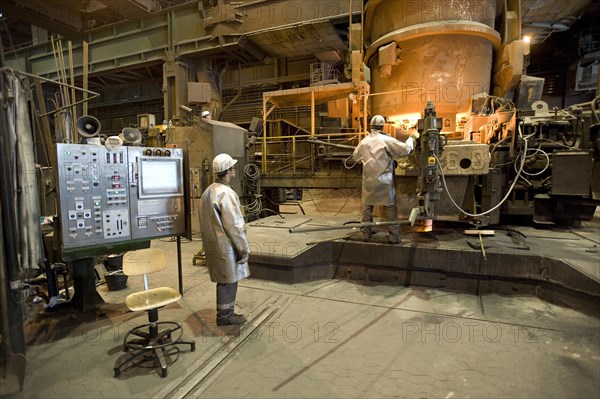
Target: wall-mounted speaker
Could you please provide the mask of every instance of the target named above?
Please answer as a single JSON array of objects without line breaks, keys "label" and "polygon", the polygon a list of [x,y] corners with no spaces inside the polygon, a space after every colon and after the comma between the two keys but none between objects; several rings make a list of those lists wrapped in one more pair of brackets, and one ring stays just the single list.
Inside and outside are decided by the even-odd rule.
[{"label": "wall-mounted speaker", "polygon": [[76,123],[76,127],[79,134],[84,137],[88,138],[98,136],[100,132],[101,128],[101,124],[95,117],[87,115],[79,117]]},{"label": "wall-mounted speaker", "polygon": [[133,144],[137,144],[141,143],[142,139],[142,135],[140,131],[137,129],[127,127],[122,130],[122,132],[119,136],[123,141],[124,143]]}]

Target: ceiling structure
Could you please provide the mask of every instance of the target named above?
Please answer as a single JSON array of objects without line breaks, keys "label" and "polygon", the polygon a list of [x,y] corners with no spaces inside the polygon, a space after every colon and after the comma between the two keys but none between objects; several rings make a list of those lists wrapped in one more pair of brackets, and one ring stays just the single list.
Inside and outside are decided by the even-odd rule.
[{"label": "ceiling structure", "polygon": [[328,21],[294,26],[278,30],[277,34],[273,34],[273,32],[268,30],[264,30],[257,33],[248,35],[251,40],[270,54],[277,57],[295,57],[313,54],[317,55],[331,51],[340,51],[344,50],[346,46],[337,33],[333,25]]},{"label": "ceiling structure", "polygon": [[[137,19],[188,3],[204,2],[208,6],[218,0],[12,0],[1,0],[0,5],[0,30],[4,50],[7,51],[37,43],[30,27],[35,26],[67,38],[82,34],[89,30],[130,19]],[[567,30],[586,10],[593,0],[571,0],[567,1],[545,0],[521,0],[523,34],[531,34],[535,43],[543,42],[551,33]],[[267,33],[253,38],[258,43],[266,46],[277,45],[280,49],[274,48],[275,52],[292,50],[298,52],[301,48],[280,43],[271,43],[274,38]],[[302,31],[290,32],[290,37],[298,37],[307,41],[311,38],[309,30],[309,26],[294,29]]]},{"label": "ceiling structure", "polygon": [[[192,3],[197,4],[199,9],[214,7],[222,0],[0,0],[0,31],[4,53],[48,40],[48,35],[56,34],[68,39],[108,25],[126,21],[137,20],[178,7],[186,6]],[[267,54],[273,57],[290,57],[310,55],[328,62],[340,61],[348,35],[347,24],[336,25],[331,21],[321,21],[316,23],[302,24],[281,28],[275,33],[268,29],[245,35],[239,39],[241,44],[227,54],[218,54],[224,50],[216,46],[202,56],[217,57],[229,57],[245,63],[261,61]],[[545,0],[521,0],[522,33],[531,35],[534,43],[544,43],[552,33],[566,31],[587,11],[598,8],[600,0],[573,0],[567,1]],[[115,73],[90,76],[90,89],[97,90],[134,82],[146,82],[162,80],[162,65],[158,63],[133,69],[121,70]],[[230,4],[240,5],[245,1],[235,1]],[[247,0],[249,5],[258,0]]]},{"label": "ceiling structure", "polygon": [[1,26],[3,46],[6,51],[35,43],[36,38],[32,36],[31,26],[36,26],[49,32],[61,35],[67,38],[81,34],[91,29],[98,28],[105,25],[132,19],[142,18],[151,14],[190,2],[195,2],[195,0],[2,0],[0,5],[3,16]]},{"label": "ceiling structure", "polygon": [[[196,1],[197,0],[25,0],[1,0],[0,5],[0,32],[2,39],[2,47],[5,52],[30,46],[48,40],[48,35],[55,34],[67,38],[79,36],[91,30],[107,25],[134,19],[140,19],[155,13]],[[162,65],[146,65],[135,69],[122,70],[117,73],[109,73],[98,76],[90,76],[89,83],[90,90],[99,90],[133,82],[148,82],[162,79]]]},{"label": "ceiling structure", "polygon": [[521,0],[522,20],[522,34],[531,36],[533,43],[543,43],[552,33],[567,31],[588,9],[593,0],[575,0],[563,1],[541,0]]}]

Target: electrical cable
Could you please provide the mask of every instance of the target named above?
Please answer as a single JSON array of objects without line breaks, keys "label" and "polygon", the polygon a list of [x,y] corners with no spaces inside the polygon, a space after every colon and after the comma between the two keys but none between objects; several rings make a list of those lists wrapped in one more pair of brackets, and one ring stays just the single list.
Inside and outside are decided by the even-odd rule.
[{"label": "electrical cable", "polygon": [[[515,106],[514,102],[508,99],[502,97],[487,95],[479,111],[479,116],[487,116],[492,115],[498,110],[504,106],[508,110],[514,110]],[[489,105],[490,111],[483,113],[483,112]]]},{"label": "electrical cable", "polygon": [[[527,151],[535,151],[535,155],[539,152],[541,152],[546,158],[546,164],[544,168],[540,171],[535,173],[530,173],[523,170],[520,172],[528,176],[536,176],[540,175],[546,171],[549,167],[551,162],[548,154],[544,151],[538,148],[539,149],[531,149]],[[521,155],[520,153],[517,157],[517,158],[513,164],[515,172],[517,172],[516,168],[517,160]],[[529,156],[530,157],[534,155]],[[523,176],[520,177],[523,178]]]},{"label": "electrical cable", "polygon": [[[354,193],[354,189],[352,189],[350,194],[347,196],[345,201],[341,208],[332,216],[336,216],[344,209],[353,193]],[[314,205],[316,210],[317,210],[320,215],[325,217],[325,215],[321,212],[316,203],[312,195],[308,189],[304,190],[309,194],[310,198]]]},{"label": "electrical cable", "polygon": [[[444,187],[449,198],[453,205],[461,212],[467,216],[474,217],[478,217],[486,215],[494,211],[500,207],[508,198],[512,192],[520,176],[522,179],[521,173],[523,169],[525,161],[525,156],[521,157],[521,163],[520,168],[504,198],[496,205],[492,208],[484,212],[477,214],[473,214],[465,211],[456,203],[454,199],[451,195],[447,185],[440,161],[436,154],[433,154],[436,160],[440,173]],[[524,153],[528,152],[527,151],[527,139],[523,140],[524,146]],[[518,130],[519,136],[523,139],[520,125],[518,125]],[[515,164],[518,158],[518,156],[515,160]]]},{"label": "electrical cable", "polygon": [[347,197],[346,195],[346,199],[343,205],[342,206],[334,216],[337,216],[345,207],[348,202],[354,191],[355,190],[351,190],[351,192]]},{"label": "electrical cable", "polygon": [[351,169],[357,164],[356,160],[352,166],[348,167],[347,162],[348,160],[352,158],[352,155],[348,156],[345,160],[344,158],[343,164],[346,169]]},{"label": "electrical cable", "polygon": [[252,163],[244,165],[243,172],[243,183],[249,196],[254,196],[254,200],[250,203],[246,205],[242,205],[248,216],[252,216],[259,215],[263,210],[260,191],[260,172],[257,165]]},{"label": "electrical cable", "polygon": [[343,195],[346,197],[352,196],[354,192],[354,188],[350,188],[349,191],[350,189],[350,193],[348,195],[344,195],[343,193],[343,189],[344,191],[343,187],[340,191],[342,195]]},{"label": "electrical cable", "polygon": [[262,211],[268,211],[273,213],[281,217],[282,218],[284,218],[284,216],[277,212],[269,208],[263,208]]},{"label": "electrical cable", "polygon": [[512,137],[511,136],[507,136],[505,137],[493,145],[492,149],[490,152],[490,159],[493,159],[493,155],[497,149],[500,144],[501,144],[508,139]]},{"label": "electrical cable", "polygon": [[270,203],[276,206],[288,205],[284,202],[285,203],[279,203],[274,201],[267,197],[264,198]]},{"label": "electrical cable", "polygon": [[315,207],[315,208],[321,216],[325,216],[319,209],[312,195],[308,189],[306,191],[309,195]]},{"label": "electrical cable", "polygon": [[577,150],[580,150],[580,148],[572,146],[569,146],[565,144],[554,141],[549,139],[542,138],[537,140],[548,142],[555,145],[561,146],[565,148]]}]

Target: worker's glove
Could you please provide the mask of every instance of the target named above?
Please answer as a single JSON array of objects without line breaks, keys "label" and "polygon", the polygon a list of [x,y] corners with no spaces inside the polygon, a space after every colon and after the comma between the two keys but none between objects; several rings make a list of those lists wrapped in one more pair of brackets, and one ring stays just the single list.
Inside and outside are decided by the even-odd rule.
[{"label": "worker's glove", "polygon": [[247,262],[248,262],[249,258],[249,253],[244,251],[244,252],[240,254],[240,256],[237,261],[238,264],[243,264]]},{"label": "worker's glove", "polygon": [[406,141],[405,143],[407,147],[407,152],[408,150],[409,155],[412,154],[412,153],[414,149],[414,139],[411,137],[409,137]]}]

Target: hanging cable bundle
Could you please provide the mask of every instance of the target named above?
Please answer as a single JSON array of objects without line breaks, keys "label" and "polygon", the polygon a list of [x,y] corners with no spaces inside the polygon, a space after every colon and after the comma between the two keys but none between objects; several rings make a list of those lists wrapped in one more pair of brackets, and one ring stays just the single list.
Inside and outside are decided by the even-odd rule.
[{"label": "hanging cable bundle", "polygon": [[[480,217],[488,214],[499,208],[510,196],[519,178],[524,179],[523,175],[522,175],[527,153],[531,149],[528,149],[528,137],[523,137],[521,130],[521,126],[517,124],[518,130],[518,139],[523,143],[522,152],[517,157],[514,162],[516,175],[504,198],[500,202],[490,209],[481,213],[475,214],[464,211],[457,203],[451,195],[447,185],[441,162],[439,158],[434,154],[437,166],[440,170],[440,174],[444,188],[452,204],[463,214],[470,217]],[[519,168],[517,171],[517,163],[519,163]],[[547,168],[548,164],[545,169]]]},{"label": "hanging cable bundle", "polygon": [[251,163],[244,166],[243,171],[243,178],[244,192],[250,199],[248,204],[243,206],[246,215],[258,216],[262,211],[262,204],[260,190],[261,192],[260,183],[260,171],[256,164]]}]

